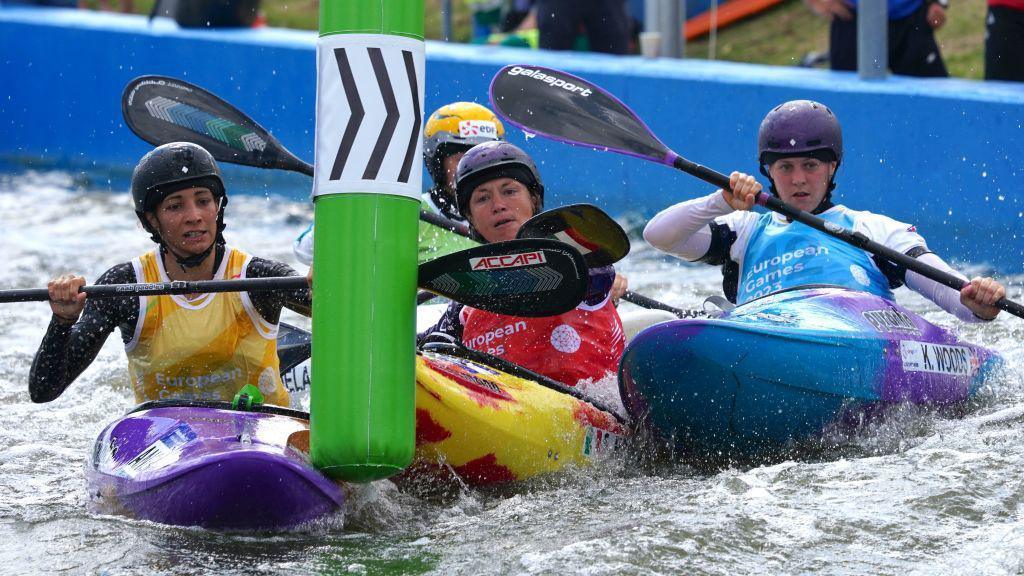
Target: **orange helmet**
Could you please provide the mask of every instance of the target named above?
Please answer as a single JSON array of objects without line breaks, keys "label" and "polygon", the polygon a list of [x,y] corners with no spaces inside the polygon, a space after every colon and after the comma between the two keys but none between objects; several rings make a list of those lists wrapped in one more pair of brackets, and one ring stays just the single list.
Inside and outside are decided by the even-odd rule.
[{"label": "orange helmet", "polygon": [[429,118],[424,128],[424,144],[423,151],[424,163],[436,187],[444,188],[446,181],[443,166],[444,159],[453,154],[467,151],[474,146],[481,143],[505,139],[505,131],[501,122],[493,112],[482,105],[470,102],[455,102],[438,108]]}]

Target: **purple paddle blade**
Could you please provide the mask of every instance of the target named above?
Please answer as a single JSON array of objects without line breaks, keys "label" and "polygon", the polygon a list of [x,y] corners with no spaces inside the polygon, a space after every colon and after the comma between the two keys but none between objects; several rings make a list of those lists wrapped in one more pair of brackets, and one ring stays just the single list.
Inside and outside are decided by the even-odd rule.
[{"label": "purple paddle blade", "polygon": [[626,105],[614,96],[586,80],[565,72],[538,66],[509,65],[503,68],[493,78],[490,88],[490,101],[496,112],[512,124],[527,132],[570,144],[612,151],[670,165],[676,157]]}]

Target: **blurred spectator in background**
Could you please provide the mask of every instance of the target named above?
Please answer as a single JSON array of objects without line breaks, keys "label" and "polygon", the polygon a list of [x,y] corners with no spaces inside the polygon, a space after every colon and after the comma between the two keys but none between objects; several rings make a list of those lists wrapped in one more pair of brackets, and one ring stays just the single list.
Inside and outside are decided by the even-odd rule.
[{"label": "blurred spectator in background", "polygon": [[[933,32],[945,23],[948,0],[888,0],[888,47],[889,69],[896,74],[924,77],[948,77],[947,71]],[[832,70],[857,70],[857,29],[856,0],[805,0],[813,11],[831,20],[830,33],[830,60]]]},{"label": "blurred spectator in background", "polygon": [[174,19],[181,28],[219,28],[250,27],[266,23],[259,10],[261,0],[155,0],[150,11],[150,20],[157,16],[165,16]]},{"label": "blurred spectator in background", "polygon": [[[96,0],[96,3],[99,9],[105,11],[112,11],[119,10],[125,13],[133,13],[134,9],[133,0],[118,0],[114,2],[110,0]],[[89,6],[90,2],[86,0],[79,0],[79,5],[83,7]],[[117,7],[113,6],[117,3]]]},{"label": "blurred spectator in background", "polygon": [[467,0],[472,15],[473,35],[472,42],[480,44],[498,44],[506,46],[537,48],[539,43],[535,13],[532,9],[533,0]]},{"label": "blurred spectator in background", "polygon": [[535,0],[534,7],[536,11],[540,48],[556,50],[569,50],[574,48],[577,36],[582,26],[592,51],[616,54],[626,54],[629,46],[630,20],[625,0]]},{"label": "blurred spectator in background", "polygon": [[986,20],[985,59],[985,80],[995,80],[1024,81],[1024,0],[988,0],[988,12]]}]

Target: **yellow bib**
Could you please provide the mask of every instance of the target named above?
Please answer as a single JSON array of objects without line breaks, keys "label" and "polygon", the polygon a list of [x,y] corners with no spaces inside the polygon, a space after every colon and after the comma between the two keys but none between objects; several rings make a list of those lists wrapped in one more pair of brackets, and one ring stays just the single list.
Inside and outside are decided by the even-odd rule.
[{"label": "yellow bib", "polygon": [[[289,406],[289,396],[280,379],[276,342],[278,325],[265,321],[255,309],[245,291],[198,295],[194,300],[183,295],[139,297],[139,319],[133,339],[126,344],[130,375],[137,401],[178,398],[230,401],[241,387],[247,384],[257,385],[264,395],[266,403]],[[138,282],[148,283],[169,282],[159,252],[153,251],[132,260]],[[227,246],[219,269],[214,273],[214,279],[244,278],[251,256]]]}]

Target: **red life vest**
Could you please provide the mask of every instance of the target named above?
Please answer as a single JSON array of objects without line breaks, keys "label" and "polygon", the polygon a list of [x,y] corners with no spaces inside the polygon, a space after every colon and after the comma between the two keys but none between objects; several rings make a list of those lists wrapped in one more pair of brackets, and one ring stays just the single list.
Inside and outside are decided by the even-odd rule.
[{"label": "red life vest", "polygon": [[1000,6],[1009,8],[1020,11],[1024,11],[1024,0],[988,0],[988,6]]},{"label": "red life vest", "polygon": [[501,315],[469,307],[463,308],[460,317],[464,328],[462,341],[465,346],[498,356],[560,382],[574,387],[582,379],[599,380],[609,373],[615,374],[625,346],[625,338],[620,318],[609,297],[593,307],[583,303],[573,310],[558,316],[535,318],[529,318]]}]

